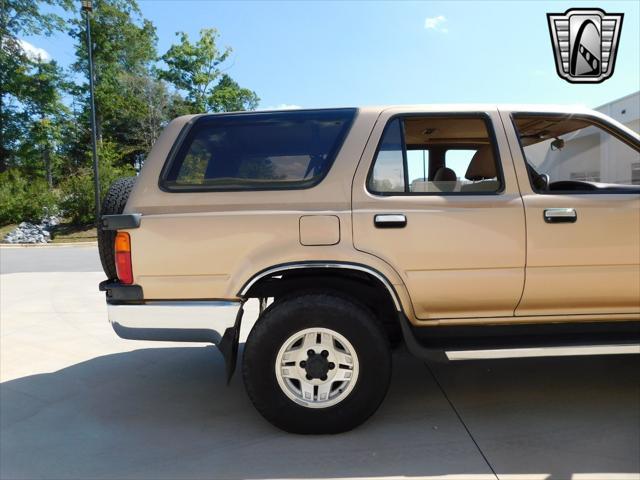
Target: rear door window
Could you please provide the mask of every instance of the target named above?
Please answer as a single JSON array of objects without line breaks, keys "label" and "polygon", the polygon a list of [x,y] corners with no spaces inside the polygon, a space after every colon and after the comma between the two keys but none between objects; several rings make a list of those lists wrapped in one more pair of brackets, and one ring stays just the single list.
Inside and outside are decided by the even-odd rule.
[{"label": "rear door window", "polygon": [[170,160],[163,175],[161,184],[166,190],[175,191],[260,190],[309,188],[320,182],[328,172],[348,132],[356,113],[354,108],[329,110],[234,114],[205,116],[198,118],[192,126],[174,158]]},{"label": "rear door window", "polygon": [[448,117],[428,116],[406,116],[394,118],[388,123],[381,139],[368,180],[368,191],[380,195],[444,195],[467,194],[495,194],[500,192],[503,186],[497,151],[488,119],[484,115],[470,114],[470,116],[458,115]]}]

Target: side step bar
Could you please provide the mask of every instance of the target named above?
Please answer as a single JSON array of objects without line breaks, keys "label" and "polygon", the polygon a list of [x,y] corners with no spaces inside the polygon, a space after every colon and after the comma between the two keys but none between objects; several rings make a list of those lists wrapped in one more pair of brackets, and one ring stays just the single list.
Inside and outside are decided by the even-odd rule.
[{"label": "side step bar", "polygon": [[548,357],[578,356],[585,355],[609,355],[632,354],[640,354],[640,344],[632,344],[628,345],[601,345],[554,347],[532,348],[510,348],[487,350],[471,350],[447,351],[446,355],[449,360],[456,361],[486,359],[521,358]]},{"label": "side step bar", "polygon": [[486,358],[497,358],[615,354],[640,354],[640,322],[576,323],[562,323],[542,325],[514,325],[458,326],[448,327],[444,326],[416,328],[412,326],[404,314],[400,313],[398,318],[407,348],[416,357],[429,362],[442,362],[450,360],[466,360]]}]

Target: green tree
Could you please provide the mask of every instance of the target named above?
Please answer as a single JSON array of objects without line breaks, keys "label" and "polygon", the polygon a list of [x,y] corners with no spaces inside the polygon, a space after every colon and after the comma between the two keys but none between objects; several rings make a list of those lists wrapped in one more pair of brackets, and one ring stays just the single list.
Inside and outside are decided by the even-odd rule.
[{"label": "green tree", "polygon": [[[75,170],[74,174],[65,179],[60,186],[61,194],[60,207],[66,217],[76,224],[90,224],[95,222],[93,172],[88,165]],[[118,178],[136,175],[134,169],[128,165],[119,165],[120,154],[116,145],[105,140],[99,147],[100,189],[104,196],[112,183]],[[87,152],[87,165],[91,154]]]},{"label": "green tree", "polygon": [[25,173],[41,176],[43,172],[50,189],[54,185],[54,163],[57,158],[57,151],[63,140],[62,132],[63,126],[68,120],[68,110],[62,100],[62,95],[67,86],[63,73],[55,61],[47,62],[40,61],[34,67],[32,74],[26,78],[24,87],[28,92],[29,101],[25,103],[25,108],[29,118],[26,134],[21,140],[17,155],[20,159],[20,166]]},{"label": "green tree", "polygon": [[232,79],[229,75],[223,74],[219,83],[213,88],[210,99],[210,105],[211,111],[216,112],[254,110],[258,107],[259,99],[256,93],[246,88],[241,88],[237,82]]},{"label": "green tree", "polygon": [[184,92],[192,113],[213,112],[236,110],[250,110],[255,109],[259,101],[258,96],[251,90],[241,87],[228,75],[224,73],[222,66],[228,59],[232,51],[230,47],[220,49],[217,44],[219,35],[216,29],[202,29],[200,33],[200,37],[195,43],[191,42],[187,34],[183,32],[178,33],[179,43],[172,46],[161,58],[168,68],[159,70],[159,76],[173,85],[180,91]]},{"label": "green tree", "polygon": [[15,158],[18,141],[25,133],[30,116],[22,107],[32,99],[28,95],[34,91],[25,88],[29,74],[34,66],[34,59],[30,58],[24,48],[21,38],[30,35],[48,35],[63,28],[65,24],[61,16],[54,12],[42,13],[41,5],[66,9],[72,8],[72,0],[0,0],[0,161],[0,172],[4,172]]},{"label": "green tree", "polygon": [[0,31],[3,40],[14,41],[21,35],[49,35],[57,30],[61,30],[65,25],[64,20],[61,16],[52,12],[44,13],[40,10],[41,5],[54,6],[58,6],[67,9],[73,8],[73,0],[0,0]]},{"label": "green tree", "polygon": [[[140,104],[135,89],[128,88],[127,78],[149,76],[156,57],[156,30],[152,23],[143,17],[135,0],[94,0],[94,10],[90,19],[92,35],[92,52],[94,63],[96,119],[96,124],[99,142],[103,139],[114,142],[121,147],[121,151],[127,153],[125,160],[132,162],[138,146],[130,144],[130,138],[126,133],[134,127],[128,123],[135,106]],[[74,70],[88,76],[88,61],[85,40],[85,25],[83,17],[72,20],[70,33],[76,40],[76,61],[73,66]],[[82,117],[88,119],[88,77],[87,81],[78,88],[79,100],[84,105]],[[128,113],[123,114],[123,109],[127,109]]]},{"label": "green tree", "polygon": [[0,225],[11,223],[17,223],[22,221],[39,222],[44,216],[58,213],[57,204],[58,199],[56,191],[49,189],[45,181],[40,178],[33,178],[22,175],[18,169],[10,169],[0,174]]},{"label": "green tree", "polygon": [[184,100],[179,94],[169,91],[165,82],[154,77],[149,74],[139,75],[132,75],[124,72],[118,80],[121,87],[120,95],[114,99],[118,106],[120,128],[112,133],[112,140],[120,145],[123,156],[128,158],[135,157],[142,158],[151,148],[163,129],[171,118],[188,112]]}]

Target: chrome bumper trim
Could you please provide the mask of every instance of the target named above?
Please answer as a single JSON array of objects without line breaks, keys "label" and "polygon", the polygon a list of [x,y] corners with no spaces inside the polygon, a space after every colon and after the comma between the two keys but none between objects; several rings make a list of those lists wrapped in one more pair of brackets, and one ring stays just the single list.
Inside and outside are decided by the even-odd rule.
[{"label": "chrome bumper trim", "polygon": [[225,301],[153,301],[142,304],[107,304],[109,322],[118,336],[125,339],[188,342],[207,342],[218,345],[227,328],[232,328],[235,324],[236,317],[241,307],[241,302]]}]

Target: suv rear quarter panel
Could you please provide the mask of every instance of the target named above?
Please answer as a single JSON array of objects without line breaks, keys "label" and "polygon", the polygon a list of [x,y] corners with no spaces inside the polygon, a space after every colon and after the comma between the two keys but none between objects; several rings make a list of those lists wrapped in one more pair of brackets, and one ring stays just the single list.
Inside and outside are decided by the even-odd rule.
[{"label": "suv rear quarter panel", "polygon": [[[182,130],[193,117],[180,118],[171,123],[155,145],[146,162],[126,207],[125,213],[139,213],[143,215],[140,228],[131,231],[134,282],[141,285],[146,299],[220,299],[235,298],[243,285],[256,273],[278,264],[313,260],[340,261],[366,264],[380,271],[396,286],[403,303],[409,304],[400,280],[387,264],[368,254],[356,251],[353,247],[351,219],[351,186],[354,173],[379,112],[375,109],[359,110],[351,129],[329,173],[317,186],[302,190],[199,192],[170,193],[159,189],[158,181],[162,168]],[[336,244],[302,246],[300,234],[300,218],[309,215],[326,215],[338,217],[340,237]]]}]

